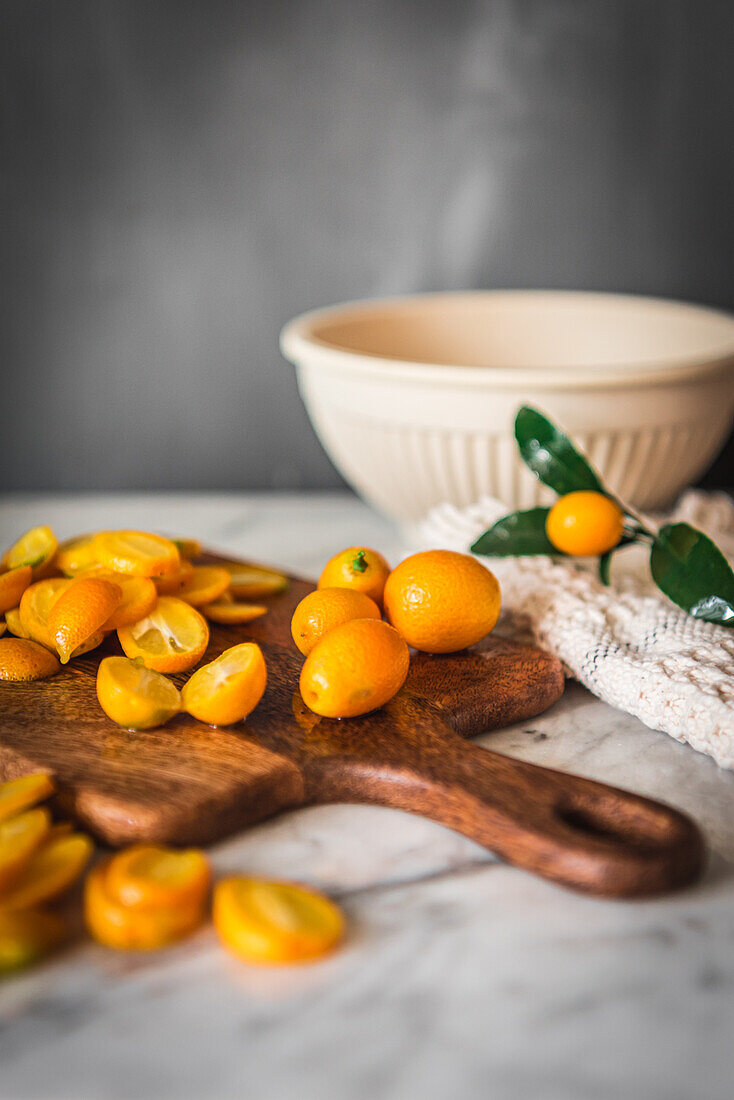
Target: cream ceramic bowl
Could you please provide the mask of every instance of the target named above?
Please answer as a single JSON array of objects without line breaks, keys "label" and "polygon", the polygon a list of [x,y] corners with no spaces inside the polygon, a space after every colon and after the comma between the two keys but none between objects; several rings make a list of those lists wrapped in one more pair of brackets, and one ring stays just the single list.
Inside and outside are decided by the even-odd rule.
[{"label": "cream ceramic bowl", "polygon": [[734,410],[734,316],[679,302],[620,295],[557,291],[489,291],[436,294],[352,303],[304,314],[287,324],[280,335],[283,354],[296,365],[300,392],[320,441],[348,482],[375,507],[402,521],[413,522],[442,500],[465,506],[485,494],[501,499],[509,508],[526,508],[553,499],[520,462],[513,436],[513,419],[520,404],[537,406],[571,434],[616,493],[641,510],[665,506],[706,469],[726,439]]}]

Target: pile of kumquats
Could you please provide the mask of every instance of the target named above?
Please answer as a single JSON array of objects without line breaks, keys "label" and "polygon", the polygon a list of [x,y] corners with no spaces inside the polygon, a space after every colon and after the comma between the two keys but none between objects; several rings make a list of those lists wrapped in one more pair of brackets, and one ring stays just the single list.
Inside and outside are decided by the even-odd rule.
[{"label": "pile of kumquats", "polygon": [[[260,646],[243,640],[194,670],[180,690],[168,674],[187,673],[200,663],[210,643],[209,621],[236,626],[266,615],[268,606],[253,602],[285,591],[289,580],[281,573],[240,563],[195,564],[202,551],[197,541],[128,530],[95,532],[59,544],[49,527],[35,527],[8,549],[0,560],[0,636],[0,680],[0,690],[60,674],[65,665],[103,645],[115,633],[123,654],[103,655],[96,672],[98,703],[113,722],[137,732],[159,727],[183,711],[212,726],[228,726],[243,721],[256,707],[267,688],[267,668]],[[401,689],[409,670],[410,648],[429,653],[455,652],[478,642],[495,627],[500,611],[500,587],[491,571],[471,557],[448,551],[430,551],[409,557],[391,571],[381,554],[367,547],[349,547],[327,562],[316,589],[297,604],[290,624],[294,642],[305,658],[299,683],[304,704],[326,718],[352,718],[383,706]],[[84,913],[87,929],[100,944],[120,950],[153,950],[180,940],[204,922],[211,893],[213,923],[223,945],[249,963],[282,963],[316,959],[336,946],[344,935],[344,915],[326,896],[294,884],[236,876],[213,884],[205,853],[138,843],[95,863],[84,882]],[[68,938],[67,914],[59,901],[81,877],[93,853],[93,841],[64,822],[54,823],[45,802],[56,790],[52,777],[35,773],[0,784],[0,974],[27,965]]]}]

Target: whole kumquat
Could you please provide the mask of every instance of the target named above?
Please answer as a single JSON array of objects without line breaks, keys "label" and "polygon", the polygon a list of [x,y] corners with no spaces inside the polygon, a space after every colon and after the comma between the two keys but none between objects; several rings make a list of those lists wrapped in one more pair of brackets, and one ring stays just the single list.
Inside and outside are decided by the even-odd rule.
[{"label": "whole kumquat", "polygon": [[182,710],[181,694],[173,682],[160,673],[147,668],[140,661],[118,656],[111,656],[103,659],[98,667],[96,681],[96,694],[101,707],[110,719],[126,729],[145,730],[161,726]]},{"label": "whole kumquat", "polygon": [[213,923],[223,946],[234,955],[247,962],[268,965],[312,961],[332,951],[344,937],[345,924],[342,912],[332,901],[316,891],[288,883],[241,877],[231,877],[220,882],[215,886],[213,904]]},{"label": "whole kumquat", "polygon": [[470,556],[446,550],[433,550],[409,556],[392,571],[385,585],[385,611],[388,619],[412,648],[431,653],[454,652],[475,644],[493,629],[498,619],[501,605],[500,588],[495,576],[483,565]]},{"label": "whole kumquat", "polygon": [[310,652],[303,666],[300,677],[300,689],[303,700],[310,709],[321,716],[335,718],[352,717],[367,713],[384,705],[401,689],[407,675],[409,664],[409,651],[405,642],[395,629],[386,623],[372,619],[356,619],[344,623],[328,632]]},{"label": "whole kumquat", "polygon": [[624,531],[624,516],[618,504],[602,493],[590,490],[570,492],[561,497],[550,510],[546,519],[546,531],[548,538],[555,548],[566,554],[577,556],[592,556],[603,555],[618,545]]},{"label": "whole kumquat", "polygon": [[385,583],[389,573],[389,565],[383,556],[377,551],[367,547],[352,546],[333,556],[327,563],[322,572],[318,582],[318,589],[336,587],[347,588],[365,594],[381,607]]},{"label": "whole kumquat", "polygon": [[381,619],[380,609],[370,597],[361,592],[346,588],[321,588],[305,596],[296,607],[291,622],[291,633],[296,646],[306,656],[321,639],[333,628],[353,619]]},{"label": "whole kumquat", "polygon": [[29,639],[13,637],[0,638],[0,681],[25,682],[43,679],[54,675],[62,669],[56,656],[39,643]]}]

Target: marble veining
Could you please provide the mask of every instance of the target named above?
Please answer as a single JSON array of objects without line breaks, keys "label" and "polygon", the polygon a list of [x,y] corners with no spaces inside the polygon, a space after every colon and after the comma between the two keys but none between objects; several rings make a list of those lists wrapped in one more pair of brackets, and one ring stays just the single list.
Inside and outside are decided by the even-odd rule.
[{"label": "marble veining", "polygon": [[[478,739],[498,751],[605,780],[667,800],[691,813],[705,829],[713,854],[703,884],[672,898],[641,902],[603,902],[576,896],[500,864],[478,846],[430,822],[379,807],[315,807],[280,817],[216,846],[212,855],[217,873],[248,871],[309,881],[337,895],[349,915],[350,936],[342,952],[315,966],[273,971],[244,967],[221,951],[210,928],[165,953],[123,957],[83,940],[46,965],[0,985],[0,1099],[33,1100],[44,1097],[114,1100],[256,1097],[260,1100],[526,1100],[729,1100],[734,1067],[734,775],[718,770],[712,761],[602,704],[573,683],[560,703],[545,715]],[[395,560],[401,551],[400,534],[348,494],[290,496],[183,495],[0,500],[0,543],[37,521],[51,522],[62,536],[101,525],[145,526],[201,537],[219,547],[312,574],[336,547],[357,541],[377,545]]]}]

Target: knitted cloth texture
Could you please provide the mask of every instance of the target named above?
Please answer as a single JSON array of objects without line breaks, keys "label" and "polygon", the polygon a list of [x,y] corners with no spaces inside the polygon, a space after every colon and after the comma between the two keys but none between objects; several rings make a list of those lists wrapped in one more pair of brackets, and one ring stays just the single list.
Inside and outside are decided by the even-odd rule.
[{"label": "knitted cloth texture", "polygon": [[[639,718],[646,725],[713,757],[719,766],[734,769],[734,631],[694,619],[671,603],[655,586],[649,574],[648,555],[640,546],[621,549],[613,560],[611,587],[602,586],[595,572],[596,562],[533,557],[480,559],[493,570],[501,584],[503,603],[502,628],[531,641],[562,659],[568,673],[604,701]],[[444,504],[433,509],[419,527],[420,545],[466,552],[476,538],[507,511],[506,506],[488,497],[464,509]],[[686,521],[710,535],[730,561],[734,558],[734,503],[727,495],[687,492],[667,521]]]}]

